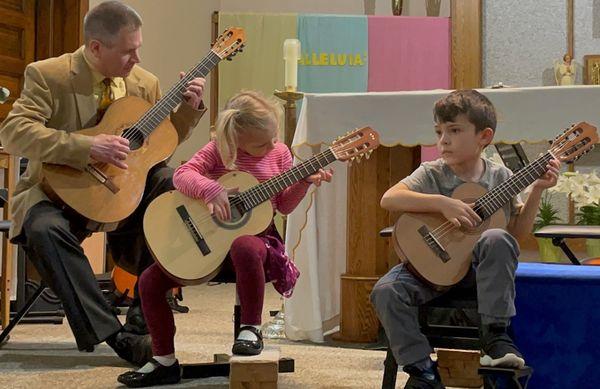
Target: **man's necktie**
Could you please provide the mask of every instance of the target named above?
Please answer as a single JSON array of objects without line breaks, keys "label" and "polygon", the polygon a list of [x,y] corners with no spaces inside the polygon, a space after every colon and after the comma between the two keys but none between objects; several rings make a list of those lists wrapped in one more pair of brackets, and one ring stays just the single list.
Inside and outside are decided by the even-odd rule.
[{"label": "man's necktie", "polygon": [[114,94],[111,88],[111,78],[106,78],[102,80],[104,86],[97,111],[97,125],[101,121],[104,114],[110,105],[114,100]]}]

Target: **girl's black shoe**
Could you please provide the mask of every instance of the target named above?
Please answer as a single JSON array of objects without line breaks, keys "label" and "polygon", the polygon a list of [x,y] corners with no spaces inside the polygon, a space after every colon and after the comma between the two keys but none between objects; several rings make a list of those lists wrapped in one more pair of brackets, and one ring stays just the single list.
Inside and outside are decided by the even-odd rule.
[{"label": "girl's black shoe", "polygon": [[259,355],[262,351],[264,346],[263,343],[263,338],[261,332],[252,326],[244,326],[240,328],[240,332],[244,330],[247,330],[254,333],[257,337],[259,339],[255,341],[236,339],[234,342],[232,349],[232,353],[236,355]]},{"label": "girl's black shoe", "polygon": [[118,376],[117,381],[129,387],[146,387],[158,385],[177,384],[181,379],[181,369],[177,360],[172,366],[166,366],[162,365],[153,358],[150,362],[155,366],[154,370],[148,373],[142,373],[135,371],[129,371]]}]

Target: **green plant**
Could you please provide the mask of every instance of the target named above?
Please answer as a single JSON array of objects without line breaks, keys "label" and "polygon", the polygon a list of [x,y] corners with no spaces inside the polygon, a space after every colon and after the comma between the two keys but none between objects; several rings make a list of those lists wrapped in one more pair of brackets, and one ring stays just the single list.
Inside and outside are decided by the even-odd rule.
[{"label": "green plant", "polygon": [[576,215],[578,219],[577,224],[582,225],[600,225],[600,200],[590,204],[579,207],[579,211]]},{"label": "green plant", "polygon": [[533,227],[534,231],[548,225],[554,224],[559,221],[560,221],[560,217],[558,215],[558,210],[555,209],[551,202],[551,195],[545,191],[540,203],[537,216]]}]

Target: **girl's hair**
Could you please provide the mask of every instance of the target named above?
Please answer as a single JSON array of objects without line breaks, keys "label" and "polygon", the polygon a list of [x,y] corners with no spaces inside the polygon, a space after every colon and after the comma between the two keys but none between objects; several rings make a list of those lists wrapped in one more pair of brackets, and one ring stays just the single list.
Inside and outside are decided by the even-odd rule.
[{"label": "girl's hair", "polygon": [[224,108],[218,115],[215,126],[215,135],[217,147],[224,165],[227,169],[235,169],[235,160],[237,159],[238,139],[238,135],[246,131],[272,131],[275,124],[276,137],[278,133],[281,111],[281,107],[279,103],[268,99],[258,92],[254,91],[242,91],[229,99]]}]

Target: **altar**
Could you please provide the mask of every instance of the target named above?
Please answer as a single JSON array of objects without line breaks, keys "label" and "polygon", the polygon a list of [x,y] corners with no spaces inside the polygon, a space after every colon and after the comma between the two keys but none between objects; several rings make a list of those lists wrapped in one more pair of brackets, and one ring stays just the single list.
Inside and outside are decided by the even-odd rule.
[{"label": "altar", "polygon": [[[368,161],[348,167],[339,161],[332,164],[334,175],[332,182],[317,189],[313,187],[295,211],[287,217],[286,247],[301,273],[293,295],[285,304],[286,334],[289,339],[322,342],[326,333],[341,325],[340,339],[359,341],[375,341],[377,321],[368,299],[372,286],[388,269],[393,254],[388,242],[378,236],[378,230],[395,222],[395,217],[379,207],[380,196],[384,191],[413,170],[419,163],[408,147],[435,144],[432,110],[433,102],[451,91],[444,90],[402,92],[305,94],[292,146],[296,158],[303,159],[327,146],[337,137],[353,129],[368,126],[379,132],[381,146]],[[536,142],[552,139],[571,124],[586,121],[593,125],[600,125],[600,86],[575,86],[487,89],[477,89],[491,100],[497,110],[498,122],[494,142],[513,143],[521,141]]]}]

